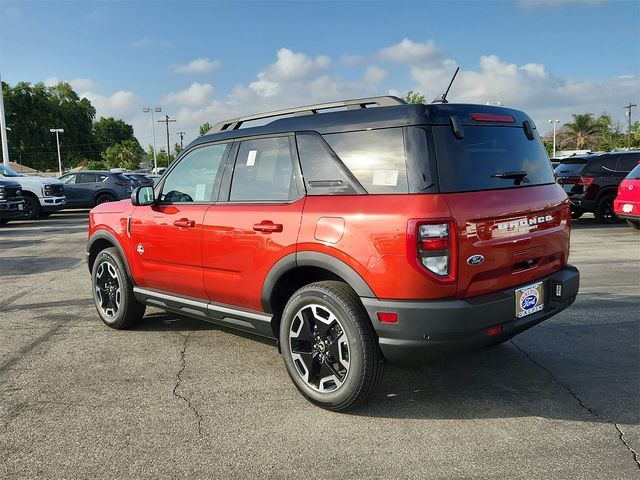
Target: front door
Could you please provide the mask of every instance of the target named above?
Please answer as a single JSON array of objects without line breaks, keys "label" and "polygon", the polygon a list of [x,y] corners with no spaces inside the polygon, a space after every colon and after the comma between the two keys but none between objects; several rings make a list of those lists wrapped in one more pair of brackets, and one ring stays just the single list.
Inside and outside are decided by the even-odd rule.
[{"label": "front door", "polygon": [[136,207],[131,217],[131,263],[132,273],[137,285],[143,288],[149,288],[173,294],[203,299],[207,298],[204,287],[202,268],[202,228],[205,212],[211,205],[217,195],[216,178],[219,184],[219,171],[230,144],[223,143],[195,147],[181,158],[156,189],[157,202],[153,205]]},{"label": "front door", "polygon": [[234,167],[227,169],[219,201],[208,209],[205,216],[203,230],[203,262],[205,287],[209,299],[215,302],[261,311],[261,290],[267,273],[277,260],[295,251],[304,202],[298,164],[292,137],[288,136],[252,139],[240,142],[235,163],[230,158],[229,165]]}]

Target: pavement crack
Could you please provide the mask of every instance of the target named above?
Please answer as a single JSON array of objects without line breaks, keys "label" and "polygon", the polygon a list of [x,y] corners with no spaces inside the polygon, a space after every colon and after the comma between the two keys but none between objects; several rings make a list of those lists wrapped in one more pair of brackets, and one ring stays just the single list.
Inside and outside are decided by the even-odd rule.
[{"label": "pavement crack", "polygon": [[173,389],[173,395],[186,403],[188,407],[196,417],[197,421],[197,429],[198,435],[202,435],[202,423],[203,417],[193,405],[190,399],[179,393],[179,389],[182,383],[182,375],[186,367],[186,352],[188,343],[193,331],[192,331],[185,335],[180,354],[181,358],[181,367],[176,377],[176,383]]},{"label": "pavement crack", "polygon": [[588,412],[594,417],[603,422],[612,424],[617,431],[619,439],[625,447],[632,455],[637,467],[640,469],[640,459],[637,452],[628,444],[624,437],[624,434],[617,423],[603,417],[586,405],[570,387],[559,380],[552,371],[545,367],[534,359],[521,347],[511,339],[510,342],[518,350],[530,361],[548,374],[555,382],[561,386],[576,400],[580,407]]}]

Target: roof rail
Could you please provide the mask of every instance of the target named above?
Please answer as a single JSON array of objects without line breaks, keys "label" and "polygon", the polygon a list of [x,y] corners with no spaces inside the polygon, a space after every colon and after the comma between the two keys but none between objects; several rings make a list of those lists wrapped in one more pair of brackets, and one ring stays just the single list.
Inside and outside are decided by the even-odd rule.
[{"label": "roof rail", "polygon": [[343,107],[350,109],[366,108],[368,105],[389,106],[402,105],[406,103],[399,98],[394,96],[381,96],[377,97],[373,97],[338,101],[304,106],[285,109],[225,120],[216,124],[206,132],[210,134],[225,131],[238,130],[244,122],[294,114],[301,115],[317,114],[319,110],[329,109]]}]

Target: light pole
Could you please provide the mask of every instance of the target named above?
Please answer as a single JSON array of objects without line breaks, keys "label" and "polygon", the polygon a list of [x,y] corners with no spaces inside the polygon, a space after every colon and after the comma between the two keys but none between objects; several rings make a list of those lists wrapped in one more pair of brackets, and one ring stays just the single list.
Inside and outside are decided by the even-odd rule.
[{"label": "light pole", "polygon": [[553,156],[555,159],[556,153],[556,126],[559,122],[559,120],[557,119],[555,120],[549,120],[549,124],[550,122],[553,126]]},{"label": "light pole", "polygon": [[7,137],[6,133],[7,129],[4,108],[3,96],[2,87],[2,83],[0,79],[0,138],[3,160],[4,165],[9,168],[9,158]]},{"label": "light pole", "polygon": [[159,107],[147,107],[143,108],[143,113],[151,113],[151,118],[152,134],[153,138],[152,142],[153,146],[154,173],[158,172],[157,171],[157,165],[156,146],[155,127],[154,112],[161,112],[163,108]]},{"label": "light pole", "polygon": [[58,129],[54,128],[49,130],[51,131],[49,132],[57,134],[56,135],[57,151],[58,155],[59,169],[59,176],[63,175],[62,174],[62,166],[60,149],[59,136],[60,133],[64,133],[64,129]]}]

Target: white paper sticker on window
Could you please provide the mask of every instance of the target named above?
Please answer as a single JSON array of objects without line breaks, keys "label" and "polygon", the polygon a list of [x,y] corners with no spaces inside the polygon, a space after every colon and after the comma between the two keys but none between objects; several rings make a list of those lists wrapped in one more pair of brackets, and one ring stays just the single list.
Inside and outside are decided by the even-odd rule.
[{"label": "white paper sticker on window", "polygon": [[398,170],[374,170],[372,185],[389,186],[397,186],[398,180]]},{"label": "white paper sticker on window", "polygon": [[206,201],[205,196],[207,184],[196,184],[195,196],[194,201]]},{"label": "white paper sticker on window", "polygon": [[256,157],[257,153],[257,150],[250,150],[248,153],[247,161],[246,162],[246,166],[254,166],[255,164]]}]

